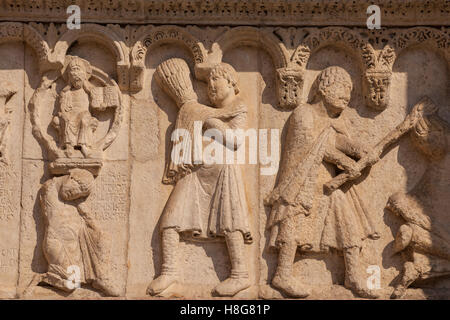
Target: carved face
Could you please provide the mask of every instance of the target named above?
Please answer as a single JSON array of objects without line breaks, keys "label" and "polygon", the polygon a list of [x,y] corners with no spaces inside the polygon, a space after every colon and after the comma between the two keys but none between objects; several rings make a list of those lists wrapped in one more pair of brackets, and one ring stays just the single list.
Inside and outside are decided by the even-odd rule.
[{"label": "carved face", "polygon": [[78,89],[82,88],[83,84],[87,77],[85,70],[80,66],[78,65],[71,65],[73,66],[69,66],[68,75],[69,82],[71,86],[77,89]]},{"label": "carved face", "polygon": [[351,98],[351,94],[352,88],[350,84],[345,82],[337,82],[337,81],[325,88],[323,94],[323,98],[324,104],[331,113],[338,115],[345,109],[346,109]]},{"label": "carved face", "polygon": [[60,190],[60,194],[61,198],[65,201],[70,201],[78,199],[84,196],[87,196],[86,192],[83,192],[81,187],[77,181],[72,177],[74,176],[70,174],[65,177],[65,180],[62,185]]},{"label": "carved face", "polygon": [[212,103],[217,106],[223,101],[231,95],[234,95],[234,87],[226,78],[215,75],[212,75],[208,81],[208,95]]}]

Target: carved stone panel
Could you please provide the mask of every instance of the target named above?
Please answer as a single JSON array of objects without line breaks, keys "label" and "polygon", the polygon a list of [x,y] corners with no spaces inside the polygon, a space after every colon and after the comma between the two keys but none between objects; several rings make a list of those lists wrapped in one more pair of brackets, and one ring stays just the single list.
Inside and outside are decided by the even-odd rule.
[{"label": "carved stone panel", "polygon": [[[448,1],[380,0],[382,28],[368,28],[366,1],[197,1],[88,1],[43,1],[0,0],[0,234],[0,298],[39,299],[129,298],[238,299],[431,299],[450,296],[449,177],[450,110],[449,101],[450,46]],[[82,11],[80,28],[71,28],[67,21],[66,6],[76,3]]]}]

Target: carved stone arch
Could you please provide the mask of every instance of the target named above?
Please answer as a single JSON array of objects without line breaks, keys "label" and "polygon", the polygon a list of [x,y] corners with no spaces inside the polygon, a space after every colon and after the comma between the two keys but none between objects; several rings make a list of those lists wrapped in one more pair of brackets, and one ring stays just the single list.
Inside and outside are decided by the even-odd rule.
[{"label": "carved stone arch", "polygon": [[395,61],[402,51],[408,48],[415,47],[422,47],[428,49],[434,50],[444,58],[450,66],[450,37],[444,32],[435,28],[425,27],[416,27],[404,30],[396,34],[392,40],[386,46],[383,50],[379,58],[392,70]]},{"label": "carved stone arch", "polygon": [[118,81],[119,87],[124,90],[128,89],[129,85],[129,50],[122,39],[112,30],[100,25],[94,24],[83,24],[81,29],[71,29],[66,31],[58,40],[54,48],[55,60],[63,64],[67,52],[70,47],[75,41],[86,38],[93,40],[104,45],[114,53],[117,63],[116,62]]},{"label": "carved stone arch", "polygon": [[327,27],[314,32],[307,36],[299,47],[295,51],[292,57],[292,62],[299,66],[301,69],[305,70],[311,54],[324,47],[330,45],[344,48],[346,50],[354,53],[358,60],[363,76],[363,90],[368,106],[376,110],[381,111],[387,107],[389,100],[388,90],[392,73],[391,68],[387,67],[376,53],[371,44],[357,32],[348,28],[338,27]]},{"label": "carved stone arch", "polygon": [[277,72],[277,86],[280,108],[287,109],[293,108],[298,105],[297,97],[299,99],[298,88],[304,80],[296,68],[292,68],[289,63],[289,54],[283,43],[273,33],[261,31],[260,29],[252,27],[236,27],[229,30],[219,37],[212,46],[212,51],[209,57],[209,63],[221,63],[224,52],[236,46],[246,45],[253,46],[264,49],[271,57]]},{"label": "carved stone arch", "polygon": [[42,73],[51,68],[53,63],[50,60],[50,50],[47,43],[42,37],[39,32],[29,25],[17,22],[4,22],[0,24],[0,44],[3,43],[12,41],[13,42],[23,42],[29,45],[35,52],[38,58],[40,72]]},{"label": "carved stone arch", "polygon": [[212,62],[221,62],[223,53],[237,45],[247,45],[259,47],[265,49],[271,57],[276,68],[282,68],[287,67],[289,59],[287,50],[282,42],[272,33],[262,31],[257,28],[251,27],[237,27],[231,29],[226,32],[215,41],[212,48],[211,58]]},{"label": "carved stone arch", "polygon": [[177,43],[187,48],[192,53],[195,65],[205,62],[207,58],[207,54],[203,45],[200,41],[180,27],[174,26],[162,26],[154,28],[146,28],[139,36],[131,51],[131,73],[130,90],[134,92],[140,91],[143,86],[146,55],[150,49],[168,43]]},{"label": "carved stone arch", "polygon": [[336,27],[327,27],[314,32],[307,36],[301,44],[296,49],[291,59],[293,63],[295,63],[305,70],[311,54],[326,46],[331,45],[341,47],[349,51],[354,52],[363,71],[376,67],[376,54],[371,44],[367,41],[358,33],[348,28]]},{"label": "carved stone arch", "polygon": [[[60,70],[53,69],[46,72],[42,77],[40,85],[34,92],[29,102],[28,106],[30,113],[30,119],[32,126],[32,132],[34,136],[48,151],[50,159],[54,161],[62,157],[61,150],[56,141],[47,131],[42,125],[41,116],[40,112],[43,108],[43,105],[48,104],[48,98],[51,97],[55,99],[57,98],[56,86],[52,85],[62,76]],[[124,111],[122,95],[119,87],[115,80],[106,73],[94,66],[89,66],[92,70],[91,78],[99,83],[103,87],[115,87],[118,93],[118,106],[114,107],[114,112],[111,124],[106,135],[98,140],[93,142],[93,146],[95,150],[103,151],[107,149],[116,138],[119,133],[123,120],[123,113]],[[55,165],[52,162],[51,166]],[[66,165],[63,162],[63,167]]]}]

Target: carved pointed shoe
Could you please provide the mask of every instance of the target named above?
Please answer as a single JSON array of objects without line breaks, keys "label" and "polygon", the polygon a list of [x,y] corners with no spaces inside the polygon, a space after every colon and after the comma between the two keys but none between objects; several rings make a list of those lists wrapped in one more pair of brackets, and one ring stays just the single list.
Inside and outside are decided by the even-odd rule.
[{"label": "carved pointed shoe", "polygon": [[115,284],[114,283],[111,279],[96,279],[92,284],[93,287],[103,292],[106,296],[111,297],[119,297],[123,295],[124,294],[123,289],[119,288],[119,286]]},{"label": "carved pointed shoe", "polygon": [[164,274],[162,274],[151,282],[147,289],[147,294],[150,295],[154,296],[162,292],[177,281],[178,279],[176,275]]},{"label": "carved pointed shoe", "polygon": [[375,290],[367,288],[367,282],[365,277],[361,275],[361,270],[360,247],[352,247],[344,250],[344,259],[346,270],[345,280],[344,284],[346,288],[347,288],[360,297],[370,299],[376,299],[381,296]]},{"label": "carved pointed shoe", "polygon": [[243,235],[239,230],[234,232],[231,232],[226,235],[226,242],[232,266],[230,277],[215,287],[213,293],[222,296],[234,296],[239,292],[250,287],[251,285],[245,260],[245,252]]},{"label": "carved pointed shoe", "polygon": [[380,294],[376,293],[376,291],[374,290],[364,288],[360,286],[355,285],[347,286],[347,288],[353,292],[356,293],[359,297],[369,299],[376,299],[380,297]]},{"label": "carved pointed shoe", "polygon": [[298,298],[305,298],[310,295],[310,289],[305,286],[301,284],[295,279],[291,277],[285,277],[281,276],[277,273],[272,280],[272,286],[277,289],[281,291],[287,295],[291,297]]},{"label": "carved pointed shoe", "polygon": [[353,275],[349,276],[347,274],[345,280],[344,285],[345,287],[350,290],[358,296],[362,298],[371,299],[376,299],[380,297],[380,293],[379,295],[375,290],[367,288],[360,284],[366,282],[361,278],[355,278]]},{"label": "carved pointed shoe", "polygon": [[234,296],[239,292],[248,288],[251,286],[248,276],[247,272],[240,274],[235,273],[215,287],[214,293],[220,296]]}]

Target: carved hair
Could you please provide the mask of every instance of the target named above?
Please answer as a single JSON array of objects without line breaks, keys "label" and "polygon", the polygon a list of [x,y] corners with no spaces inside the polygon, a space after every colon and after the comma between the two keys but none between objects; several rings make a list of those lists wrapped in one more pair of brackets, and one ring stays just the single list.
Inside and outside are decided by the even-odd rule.
[{"label": "carved hair", "polygon": [[323,70],[318,76],[315,80],[312,86],[311,91],[311,97],[312,102],[316,102],[319,97],[319,93],[323,95],[328,87],[332,86],[335,82],[342,82],[348,84],[352,88],[353,86],[352,81],[350,76],[345,69],[337,66],[332,66]]},{"label": "carved hair", "polygon": [[161,63],[156,69],[155,76],[158,83],[175,101],[179,107],[188,101],[193,100],[197,100],[197,96],[193,89],[193,88],[190,76],[190,70],[187,64],[183,59],[177,58],[171,58]]},{"label": "carved hair", "polygon": [[87,170],[79,169],[80,168],[75,168],[71,170],[70,171],[70,176],[79,184],[80,188],[83,193],[88,194],[91,192],[94,182],[94,178],[92,174]]},{"label": "carved hair", "polygon": [[92,74],[92,69],[90,63],[86,60],[76,56],[68,56],[70,55],[66,56],[65,68],[63,73],[63,77],[67,82],[68,80],[68,71],[73,67],[78,66],[82,68],[85,71],[86,75],[86,80],[88,80]]},{"label": "carved hair", "polygon": [[209,77],[216,76],[224,78],[230,83],[232,84],[234,88],[235,94],[239,94],[238,81],[238,77],[236,72],[234,68],[230,65],[226,63],[219,63],[212,68],[210,72]]}]

